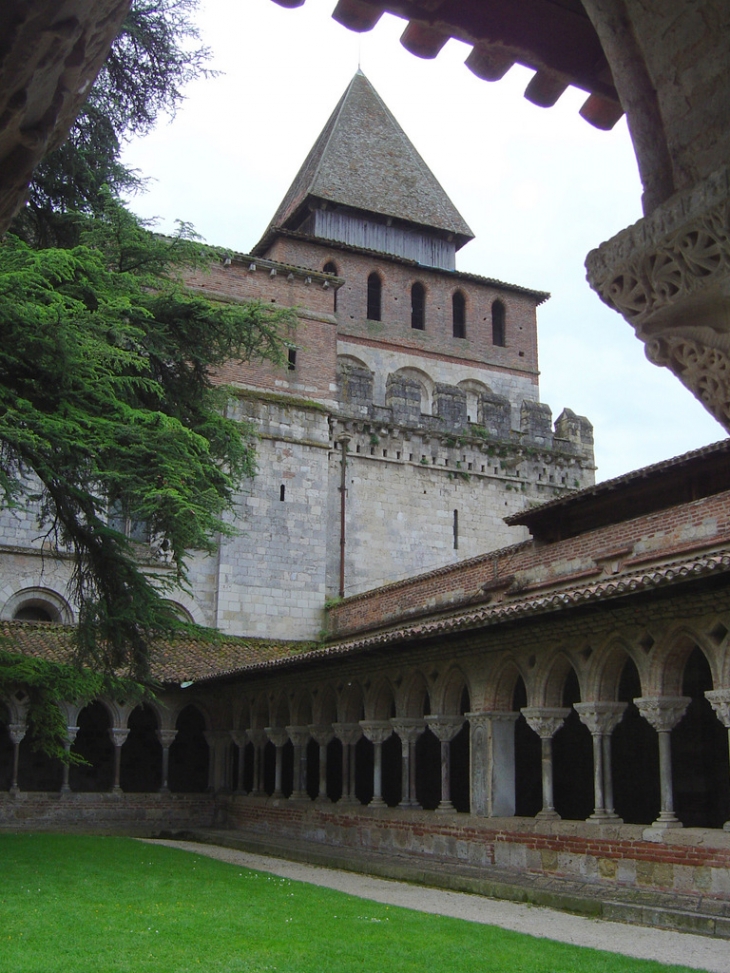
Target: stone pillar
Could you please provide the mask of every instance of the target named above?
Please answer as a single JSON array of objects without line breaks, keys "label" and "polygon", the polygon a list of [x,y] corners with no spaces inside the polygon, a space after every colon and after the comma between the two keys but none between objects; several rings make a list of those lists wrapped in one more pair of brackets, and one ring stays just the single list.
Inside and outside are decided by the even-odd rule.
[{"label": "stone pillar", "polygon": [[248,739],[252,744],[254,748],[254,755],[253,778],[251,796],[261,796],[263,792],[263,752],[267,739],[266,731],[262,729],[249,729],[246,731]]},{"label": "stone pillar", "polygon": [[19,763],[19,747],[27,732],[27,727],[25,723],[8,723],[8,730],[13,747],[13,760],[12,777],[9,792],[14,795],[19,793],[18,781]]},{"label": "stone pillar", "polygon": [[158,729],[156,733],[162,748],[162,762],[161,785],[158,793],[169,794],[169,750],[176,737],[177,733],[177,729]]},{"label": "stone pillar", "polygon": [[382,744],[389,738],[393,731],[389,720],[375,721],[362,720],[360,724],[364,735],[374,746],[373,796],[368,806],[375,807],[382,807],[386,806],[382,796]]},{"label": "stone pillar", "polygon": [[424,718],[404,718],[390,720],[393,731],[400,737],[402,750],[402,795],[399,807],[407,808],[421,808],[417,799],[415,782],[416,778],[416,757],[415,750],[418,737],[425,731],[426,726]]},{"label": "stone pillar", "polygon": [[560,818],[554,806],[552,739],[571,711],[566,708],[533,707],[521,710],[529,726],[540,736],[542,752],[542,785],[543,807],[536,817],[540,819],[556,819]]},{"label": "stone pillar", "polygon": [[[75,741],[79,729],[79,725],[68,725],[66,729],[67,731],[67,738],[63,745],[67,755],[68,755]],[[60,793],[65,795],[71,791],[69,780],[70,765],[68,761],[64,761],[62,783]]]},{"label": "stone pillar", "polygon": [[660,788],[661,795],[659,816],[651,827],[662,829],[683,827],[674,812],[670,732],[681,719],[691,701],[690,697],[635,697],[634,702],[640,713],[658,733],[659,752]]},{"label": "stone pillar", "polygon": [[247,731],[231,730],[230,735],[233,742],[238,747],[237,774],[237,787],[234,793],[241,794],[246,794],[244,786],[245,753],[245,749],[247,742]]},{"label": "stone pillar", "polygon": [[355,754],[355,747],[362,735],[362,728],[359,723],[333,723],[333,732],[342,745],[342,793],[339,804],[349,805],[358,803],[355,791],[355,773],[356,769]]},{"label": "stone pillar", "polygon": [[209,747],[210,752],[209,761],[209,769],[208,790],[213,793],[225,792],[228,788],[226,768],[226,760],[227,750],[230,743],[230,731],[204,731],[203,735]]},{"label": "stone pillar", "polygon": [[470,727],[470,792],[472,813],[482,816],[514,816],[516,807],[515,790],[515,768],[514,725],[520,714],[513,712],[494,711],[466,714]]},{"label": "stone pillar", "polygon": [[441,744],[441,800],[436,809],[436,813],[446,813],[456,811],[450,799],[450,786],[451,782],[450,765],[450,743],[459,732],[464,722],[464,716],[429,715],[424,719]]},{"label": "stone pillar", "polygon": [[[730,688],[706,691],[705,696],[708,700],[721,723],[728,729],[729,745],[730,747]],[[730,819],[723,826],[725,831],[730,831]]]},{"label": "stone pillar", "polygon": [[593,744],[594,776],[594,810],[587,820],[600,823],[610,820],[620,823],[613,807],[613,788],[611,758],[611,734],[622,718],[627,704],[622,702],[595,702],[574,703],[574,708],[591,733]]},{"label": "stone pillar", "polygon": [[308,800],[309,796],[306,790],[307,764],[307,745],[311,734],[308,726],[291,726],[285,727],[293,746],[293,788],[290,800]]},{"label": "stone pillar", "polygon": [[272,797],[279,798],[283,798],[282,785],[282,750],[288,739],[288,734],[286,729],[282,727],[268,727],[264,729],[268,738],[274,745],[276,749],[275,776],[275,785]]},{"label": "stone pillar", "polygon": [[121,756],[121,749],[128,737],[130,730],[126,727],[111,727],[109,730],[109,735],[114,748],[114,771],[112,793],[121,795],[122,791],[120,784]]},{"label": "stone pillar", "polygon": [[327,746],[334,737],[334,731],[331,724],[318,724],[309,726],[309,732],[319,747],[319,779],[318,794],[316,800],[320,803],[328,803],[330,800],[327,794]]}]

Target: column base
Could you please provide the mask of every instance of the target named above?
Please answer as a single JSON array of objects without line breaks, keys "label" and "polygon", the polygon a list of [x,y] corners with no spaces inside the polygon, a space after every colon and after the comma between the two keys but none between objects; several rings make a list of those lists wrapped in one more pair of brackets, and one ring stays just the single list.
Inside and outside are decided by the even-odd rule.
[{"label": "column base", "polygon": [[398,806],[400,808],[414,810],[422,810],[422,806],[418,801],[411,799],[406,800],[408,801],[401,801]]},{"label": "column base", "polygon": [[158,793],[162,795],[167,795],[171,794],[169,786],[166,785],[159,788]]},{"label": "column base", "polygon": [[18,795],[20,793],[20,789],[18,785],[14,783],[9,789],[9,794],[14,797]]},{"label": "column base", "polygon": [[305,791],[293,791],[289,798],[290,801],[307,802],[311,801],[309,794]]},{"label": "column base", "polygon": [[340,798],[336,803],[342,806],[357,806],[361,804],[361,803],[357,797],[350,795],[345,795]]},{"label": "column base", "polygon": [[123,791],[120,785],[114,785],[111,790],[111,794],[118,797],[118,796],[122,796],[123,792]]},{"label": "column base", "polygon": [[595,811],[585,820],[588,822],[598,824],[605,824],[616,820],[616,819],[604,810],[598,810],[600,811]]},{"label": "column base", "polygon": [[450,800],[445,801],[443,799],[439,804],[435,810],[435,813],[445,814],[448,813],[455,813],[455,809],[454,806]]},{"label": "column base", "polygon": [[314,799],[314,803],[321,805],[326,804],[331,804],[332,802],[330,798],[326,794],[316,795],[318,796]]},{"label": "column base", "polygon": [[550,821],[555,820],[561,820],[561,817],[558,813],[554,808],[544,808],[536,815],[536,819],[541,820],[546,820]]},{"label": "column base", "polygon": [[372,807],[387,807],[386,803],[382,797],[373,797],[367,806]]},{"label": "column base", "polygon": [[730,820],[726,822],[723,827],[723,830],[730,832]]},{"label": "column base", "polygon": [[675,829],[683,827],[682,822],[678,820],[676,816],[673,812],[663,811],[656,820],[652,823],[650,827],[657,830]]}]

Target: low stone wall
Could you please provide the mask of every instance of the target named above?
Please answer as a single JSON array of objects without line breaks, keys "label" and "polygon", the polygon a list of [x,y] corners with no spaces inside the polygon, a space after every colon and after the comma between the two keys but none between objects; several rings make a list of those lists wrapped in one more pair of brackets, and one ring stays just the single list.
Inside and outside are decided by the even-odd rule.
[{"label": "low stone wall", "polygon": [[403,856],[443,865],[454,863],[511,870],[517,873],[559,877],[617,887],[700,895],[730,902],[730,832],[702,829],[676,829],[662,832],[636,825],[599,826],[584,822],[560,821],[548,824],[529,818],[482,818],[466,814],[442,816],[433,813],[361,808],[338,810],[264,799],[232,797],[227,807],[227,826],[273,840],[277,838],[312,843],[331,848],[355,848]]},{"label": "low stone wall", "polygon": [[208,794],[148,794],[74,793],[68,794],[28,792],[16,795],[0,794],[0,830],[27,831],[51,830],[132,833],[151,835],[161,831],[186,829],[192,827],[212,827],[220,823],[220,815],[214,797]]}]

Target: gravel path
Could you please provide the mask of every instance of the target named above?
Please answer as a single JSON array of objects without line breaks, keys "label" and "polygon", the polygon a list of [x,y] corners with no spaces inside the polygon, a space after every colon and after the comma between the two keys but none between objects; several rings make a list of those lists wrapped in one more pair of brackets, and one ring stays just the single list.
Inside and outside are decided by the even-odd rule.
[{"label": "gravel path", "polygon": [[476,895],[439,890],[350,872],[293,862],[201,843],[153,839],[153,843],[180,849],[293,880],[322,886],[381,903],[497,926],[522,933],[668,964],[677,964],[714,973],[730,973],[730,943],[726,940],[580,917],[547,908],[492,899]]}]

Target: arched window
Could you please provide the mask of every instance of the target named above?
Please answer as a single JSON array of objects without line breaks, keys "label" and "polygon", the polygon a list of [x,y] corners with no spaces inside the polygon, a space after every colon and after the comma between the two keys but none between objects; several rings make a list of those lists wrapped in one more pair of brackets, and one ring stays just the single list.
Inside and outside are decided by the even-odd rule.
[{"label": "arched window", "polygon": [[452,296],[452,313],[453,335],[456,338],[466,338],[466,307],[464,295],[461,291],[456,291]]},{"label": "arched window", "polygon": [[411,292],[411,325],[413,329],[425,330],[425,300],[426,294],[424,286],[421,283],[417,282],[412,285]]},{"label": "arched window", "polygon": [[381,306],[382,284],[380,276],[374,272],[368,276],[367,283],[367,316],[368,320],[381,321]]},{"label": "arched window", "polygon": [[[323,272],[337,276],[338,272],[336,264],[331,261],[329,261],[324,264],[323,268]],[[335,288],[333,295],[333,310],[336,314],[337,310],[337,291]]]},{"label": "arched window", "polygon": [[505,347],[506,343],[505,312],[504,304],[499,300],[495,300],[492,305],[491,314],[492,312],[492,344],[496,346]]}]

